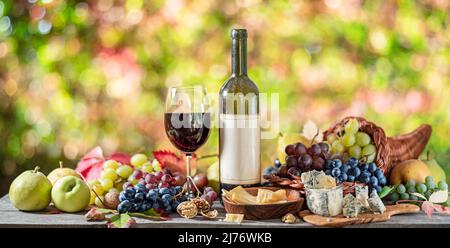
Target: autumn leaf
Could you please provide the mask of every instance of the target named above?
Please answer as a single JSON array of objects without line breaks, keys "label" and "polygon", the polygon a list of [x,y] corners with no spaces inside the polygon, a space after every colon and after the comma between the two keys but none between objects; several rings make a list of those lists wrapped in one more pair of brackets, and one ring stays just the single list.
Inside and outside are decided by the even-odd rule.
[{"label": "autumn leaf", "polygon": [[[165,150],[159,150],[153,152],[154,158],[158,161],[162,168],[166,168],[170,169],[171,172],[181,172],[182,174],[186,174],[186,158],[184,154],[180,156],[171,151]],[[190,163],[192,171],[195,171],[196,167],[196,155],[194,154],[190,161]]]},{"label": "autumn leaf", "polygon": [[130,228],[135,226],[136,224],[136,222],[129,214],[125,213],[123,214],[117,214],[108,219],[107,223],[107,227],[110,228]]},{"label": "autumn leaf", "polygon": [[85,219],[88,221],[101,221],[106,220],[106,216],[104,212],[100,211],[96,208],[91,208],[85,215]]},{"label": "autumn leaf", "polygon": [[437,213],[449,214],[450,216],[450,208],[448,207],[433,203],[429,201],[424,201],[421,207],[421,208],[425,214],[429,217],[431,217],[434,211],[439,212]]},{"label": "autumn leaf", "polygon": [[76,170],[81,176],[87,180],[95,179],[99,178],[102,170],[104,161],[111,159],[115,160],[118,162],[125,164],[129,164],[130,160],[130,156],[127,154],[118,152],[111,155],[105,158],[101,147],[97,146],[90,151],[81,158],[77,165]]}]

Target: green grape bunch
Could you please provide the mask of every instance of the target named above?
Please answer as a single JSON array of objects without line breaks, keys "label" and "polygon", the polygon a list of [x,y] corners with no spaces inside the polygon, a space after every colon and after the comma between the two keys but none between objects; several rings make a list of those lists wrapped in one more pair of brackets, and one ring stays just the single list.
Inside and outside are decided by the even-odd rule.
[{"label": "green grape bunch", "polygon": [[372,139],[368,134],[360,130],[359,123],[357,119],[350,119],[345,125],[342,134],[340,133],[336,134],[332,133],[327,136],[326,139],[331,148],[331,153],[334,154],[345,155],[343,156],[349,158],[364,159],[364,163],[369,163],[374,162],[377,154],[377,151]]},{"label": "green grape bunch", "polygon": [[444,181],[440,181],[436,184],[431,176],[427,176],[424,182],[416,182],[413,180],[409,180],[404,184],[400,184],[396,185],[393,191],[387,196],[386,201],[389,203],[394,203],[400,200],[410,200],[414,201],[421,200],[418,196],[413,193],[417,193],[423,196],[428,200],[433,193],[437,191],[444,190],[448,190],[448,184]]}]

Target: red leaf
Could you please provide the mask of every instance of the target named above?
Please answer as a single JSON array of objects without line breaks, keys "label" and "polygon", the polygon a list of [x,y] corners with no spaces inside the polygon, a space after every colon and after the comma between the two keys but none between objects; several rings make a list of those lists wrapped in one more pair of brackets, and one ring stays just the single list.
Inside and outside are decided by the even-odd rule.
[{"label": "red leaf", "polygon": [[428,201],[424,201],[421,207],[422,209],[428,217],[431,217],[434,211],[433,205],[434,204]]},{"label": "red leaf", "polygon": [[431,217],[434,211],[445,214],[450,214],[450,208],[448,207],[433,203],[428,201],[424,201],[421,207],[423,211],[427,214],[428,217]]},{"label": "red leaf", "polygon": [[[180,157],[171,151],[163,150],[157,150],[159,151],[154,151],[153,154],[155,158],[160,164],[162,168],[166,168],[170,169],[170,171],[174,172],[178,171],[184,174],[186,173],[186,163],[185,156],[183,153]],[[195,171],[196,165],[196,156],[195,153],[191,159],[191,169]]]},{"label": "red leaf", "polygon": [[108,157],[107,159],[111,159],[121,163],[124,164],[130,165],[130,161],[131,157],[129,154],[117,152]]},{"label": "red leaf", "polygon": [[[77,163],[76,171],[82,175],[86,180],[98,179],[102,170],[102,166],[105,159],[101,147],[97,146],[83,156],[81,160]],[[113,159],[117,161],[122,163],[129,164],[130,156],[124,153],[115,153],[108,157],[108,159]]]},{"label": "red leaf", "polygon": [[88,221],[99,221],[106,220],[106,216],[105,213],[103,213],[97,210],[97,208],[91,208],[85,215],[85,219]]}]

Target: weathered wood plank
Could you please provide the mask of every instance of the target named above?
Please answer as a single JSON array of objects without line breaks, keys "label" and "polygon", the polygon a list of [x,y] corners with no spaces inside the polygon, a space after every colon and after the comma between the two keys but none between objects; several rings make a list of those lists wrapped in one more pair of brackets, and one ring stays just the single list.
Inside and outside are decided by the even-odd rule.
[{"label": "weathered wood plank", "polygon": [[[0,199],[0,227],[32,227],[85,228],[100,228],[105,227],[105,222],[86,222],[82,213],[72,214],[61,214],[31,213],[17,211],[11,204],[7,195]],[[201,217],[188,220],[180,217],[174,214],[172,219],[167,221],[154,221],[138,218],[136,218],[139,227],[148,228],[169,228],[173,227],[184,228],[224,228],[228,227],[253,228],[262,228],[266,227],[273,228],[289,228],[293,227],[298,228],[312,227],[313,226],[302,221],[295,224],[285,224],[277,219],[261,221],[245,221],[240,224],[228,223],[217,220],[223,218],[225,214],[224,210],[220,204],[215,204],[215,208],[219,210],[219,218],[216,220],[207,220]],[[450,227],[450,216],[438,215],[434,215],[431,219],[422,213],[419,214],[394,216],[390,221],[360,225],[348,226],[355,228],[369,227],[378,228],[382,228],[386,227],[393,228],[420,227]]]}]

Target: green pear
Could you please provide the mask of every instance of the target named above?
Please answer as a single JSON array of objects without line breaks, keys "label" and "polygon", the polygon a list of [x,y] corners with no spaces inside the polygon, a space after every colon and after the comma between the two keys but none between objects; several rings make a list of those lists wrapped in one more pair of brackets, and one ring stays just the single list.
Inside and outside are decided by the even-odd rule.
[{"label": "green pear", "polygon": [[219,172],[220,174],[219,167],[219,161],[218,161],[209,166],[206,173],[207,174],[208,182],[208,186],[212,187],[216,192],[219,192],[220,190],[220,181]]},{"label": "green pear", "polygon": [[428,167],[431,172],[433,178],[435,182],[437,182],[442,181],[440,180],[446,181],[446,174],[442,167],[438,164],[436,160],[432,159],[429,152],[428,151],[426,159],[422,160]]},{"label": "green pear", "polygon": [[33,170],[29,170],[24,172],[17,177],[12,183],[9,190],[9,195],[11,202],[13,206],[20,210],[27,211],[37,211],[45,209],[49,204],[51,200],[51,196],[52,184],[43,173],[39,172],[39,167],[37,167]]}]

